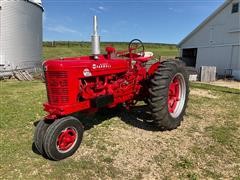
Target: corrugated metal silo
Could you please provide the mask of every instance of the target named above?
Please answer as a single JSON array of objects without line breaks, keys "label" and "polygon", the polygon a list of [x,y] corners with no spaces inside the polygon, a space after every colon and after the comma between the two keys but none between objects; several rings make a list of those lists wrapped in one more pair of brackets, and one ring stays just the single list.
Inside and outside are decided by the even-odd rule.
[{"label": "corrugated metal silo", "polygon": [[[41,0],[0,0],[0,74],[6,74],[6,71],[9,71],[17,69],[32,69],[40,65],[41,65],[42,45],[42,18],[43,10]],[[5,71],[5,73],[2,72]]]}]

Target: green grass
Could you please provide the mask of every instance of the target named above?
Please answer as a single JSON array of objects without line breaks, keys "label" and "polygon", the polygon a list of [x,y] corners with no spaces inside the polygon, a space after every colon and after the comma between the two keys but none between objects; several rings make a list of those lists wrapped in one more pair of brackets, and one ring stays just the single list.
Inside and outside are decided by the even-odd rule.
[{"label": "green grass", "polygon": [[209,90],[213,92],[213,93],[216,92],[221,92],[229,94],[229,93],[236,94],[240,94],[240,90],[238,89],[234,89],[226,87],[217,86],[213,85],[209,86],[208,84],[196,83],[192,83],[191,86],[192,88],[196,88],[205,90]]},{"label": "green grass", "polygon": [[176,164],[176,168],[189,169],[193,167],[193,163],[188,159],[184,157],[181,157],[178,163]]},{"label": "green grass", "polygon": [[[32,151],[32,140],[35,127],[34,122],[42,118],[45,114],[42,107],[42,103],[46,100],[45,85],[39,81],[27,82],[7,81],[5,82],[1,81],[0,84],[0,157],[0,179],[105,179],[193,179],[240,179],[240,147],[239,143],[240,135],[240,123],[239,118],[240,110],[239,106],[240,102],[240,90],[219,87],[215,86],[192,83],[191,88],[192,92],[199,91],[199,95],[191,94],[187,110],[187,114],[182,125],[179,129],[169,132],[152,132],[131,125],[115,116],[111,117],[99,114],[83,120],[91,125],[84,134],[84,138],[81,146],[74,156],[59,162],[49,161],[38,155]],[[203,96],[207,93],[214,96],[214,98]],[[61,52],[57,47],[57,51]]]},{"label": "green grass", "polygon": [[[210,133],[213,139],[217,142],[223,145],[225,145],[230,146],[233,142],[234,144],[235,137],[234,139],[235,134],[238,130],[237,125],[232,123],[233,124],[228,123],[228,124],[223,125],[219,127],[213,126],[208,127],[207,126],[206,131]],[[235,143],[237,143],[236,141]]]},{"label": "green grass", "polygon": [[[58,43],[56,47],[51,47],[49,44],[47,47],[46,43],[43,49],[43,59],[49,59],[63,57],[73,57],[92,54],[91,53],[91,47],[90,43],[71,43],[69,48],[67,44],[63,43],[62,44]],[[146,43],[145,46],[145,51],[151,51],[154,53],[156,58],[158,58],[161,56],[178,56],[178,50],[176,46],[175,45],[171,45],[155,44]],[[119,51],[127,50],[128,48],[128,43],[102,43],[101,46],[101,52],[105,52],[105,48],[106,46],[111,44]]]},{"label": "green grass", "polygon": [[[213,93],[219,97],[218,99],[213,99],[197,96],[190,96],[188,111],[185,122],[179,130],[172,131],[167,134],[163,132],[150,133],[141,129],[141,137],[135,145],[136,134],[139,130],[114,117],[109,119],[103,115],[99,115],[93,119],[89,118],[88,121],[96,121],[94,126],[85,132],[84,139],[79,151],[74,156],[59,162],[55,162],[47,160],[32,151],[32,140],[34,129],[33,123],[45,115],[42,109],[42,104],[46,99],[45,88],[43,83],[38,81],[30,82],[23,82],[9,81],[7,82],[1,82],[0,92],[1,96],[0,151],[0,177],[8,179],[19,177],[24,179],[43,178],[50,179],[80,178],[84,179],[107,178],[126,178],[130,176],[133,179],[142,179],[147,175],[152,173],[151,165],[158,171],[154,173],[163,178],[168,176],[182,179],[223,178],[239,178],[240,149],[239,140],[240,136],[239,125],[239,117],[240,111],[237,105],[239,105],[239,91],[207,85],[191,84],[191,90],[206,90]],[[189,144],[186,154],[182,154],[181,150],[181,145],[186,138],[190,138]],[[141,164],[131,165],[140,159],[146,159],[146,167],[142,169]],[[195,138],[194,133],[200,134],[198,136],[206,139],[206,142]],[[121,156],[125,151],[135,155],[130,157]],[[156,148],[149,146],[149,143],[156,144]],[[119,134],[120,130],[130,135]],[[153,154],[147,159],[147,152]],[[127,172],[124,166],[130,166]],[[114,163],[121,161],[120,166]],[[124,145],[128,141],[132,143]],[[148,143],[145,147],[143,143]],[[148,134],[145,138],[144,134]],[[162,144],[170,144],[166,146]],[[215,113],[210,108],[214,109]]]}]

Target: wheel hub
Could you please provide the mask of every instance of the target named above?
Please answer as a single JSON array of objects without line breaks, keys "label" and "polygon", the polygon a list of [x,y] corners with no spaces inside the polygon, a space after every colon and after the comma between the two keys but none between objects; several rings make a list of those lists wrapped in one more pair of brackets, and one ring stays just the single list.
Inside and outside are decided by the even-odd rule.
[{"label": "wheel hub", "polygon": [[175,110],[177,106],[177,104],[180,99],[179,95],[180,95],[179,91],[179,87],[180,83],[178,78],[176,76],[170,84],[169,88],[168,101],[168,105],[169,111],[170,113],[174,113]]},{"label": "wheel hub", "polygon": [[169,86],[168,97],[168,110],[172,117],[175,118],[176,118],[181,114],[184,107],[186,96],[186,84],[183,76],[180,73],[176,75],[175,76],[171,82]]},{"label": "wheel hub", "polygon": [[73,148],[77,140],[77,131],[73,128],[67,128],[61,132],[57,139],[57,149],[61,152],[67,152],[72,149],[72,146]]}]

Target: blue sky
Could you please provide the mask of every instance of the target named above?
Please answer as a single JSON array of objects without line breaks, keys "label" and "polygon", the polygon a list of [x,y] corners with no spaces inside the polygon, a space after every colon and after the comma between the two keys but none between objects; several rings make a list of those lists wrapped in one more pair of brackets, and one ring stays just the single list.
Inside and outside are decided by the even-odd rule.
[{"label": "blue sky", "polygon": [[98,0],[43,0],[43,5],[45,10],[44,15],[44,40],[59,40],[82,41],[89,41],[92,30],[92,16],[96,14],[99,18],[99,27],[102,41],[130,41],[131,39],[138,38],[145,42],[172,43],[178,43],[208,16],[219,6],[225,1],[223,0]]}]

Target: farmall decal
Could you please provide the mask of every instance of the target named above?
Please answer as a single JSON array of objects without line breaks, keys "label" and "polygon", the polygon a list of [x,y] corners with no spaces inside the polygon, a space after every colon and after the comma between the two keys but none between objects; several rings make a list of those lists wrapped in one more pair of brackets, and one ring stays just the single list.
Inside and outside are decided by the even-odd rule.
[{"label": "farmall decal", "polygon": [[98,69],[107,69],[111,68],[111,65],[107,63],[102,63],[100,64],[94,64],[92,65],[92,69],[95,69],[93,70]]}]

